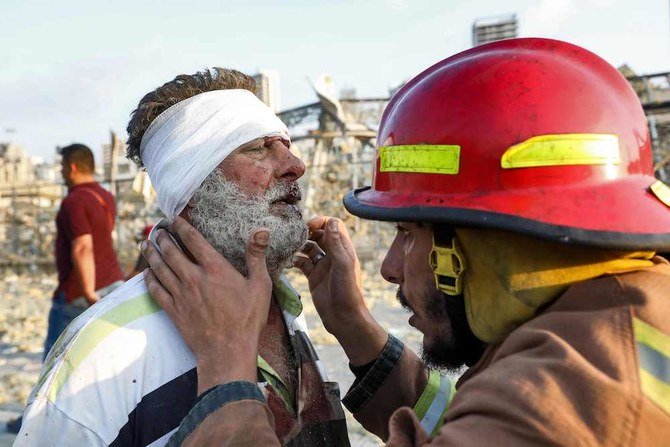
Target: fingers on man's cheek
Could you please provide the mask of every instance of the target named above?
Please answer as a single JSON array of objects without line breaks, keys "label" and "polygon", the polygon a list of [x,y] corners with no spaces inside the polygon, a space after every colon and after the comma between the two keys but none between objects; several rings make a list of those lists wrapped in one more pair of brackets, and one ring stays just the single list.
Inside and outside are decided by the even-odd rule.
[{"label": "fingers on man's cheek", "polygon": [[144,247],[142,254],[152,267],[153,267],[158,264],[157,263],[158,259],[156,258],[157,252],[154,246],[153,247],[153,242],[147,241],[147,243]]}]

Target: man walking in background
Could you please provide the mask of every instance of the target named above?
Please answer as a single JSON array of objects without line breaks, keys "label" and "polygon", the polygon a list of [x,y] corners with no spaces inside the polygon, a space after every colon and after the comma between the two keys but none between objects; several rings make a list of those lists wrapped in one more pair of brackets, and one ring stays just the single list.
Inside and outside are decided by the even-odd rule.
[{"label": "man walking in background", "polygon": [[88,307],[123,283],[124,276],[120,268],[113,245],[112,236],[116,212],[114,197],[94,180],[94,159],[92,151],[84,144],[73,144],[60,149],[63,181],[68,186],[68,193],[62,202],[56,218],[57,231],[55,253],[59,284],[54,294],[44,352],[45,359],[57,339],[67,326],[72,321]]}]

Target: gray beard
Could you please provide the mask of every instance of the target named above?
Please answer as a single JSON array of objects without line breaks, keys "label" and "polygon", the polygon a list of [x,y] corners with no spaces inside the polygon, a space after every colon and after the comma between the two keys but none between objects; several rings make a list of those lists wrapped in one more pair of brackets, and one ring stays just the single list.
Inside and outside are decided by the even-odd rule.
[{"label": "gray beard", "polygon": [[301,212],[297,206],[282,206],[279,211],[270,210],[274,201],[300,191],[296,182],[282,182],[267,190],[263,196],[250,196],[240,190],[238,186],[224,177],[219,171],[215,170],[206,179],[189,202],[189,211],[191,220],[195,228],[211,243],[213,247],[241,273],[246,276],[248,272],[246,261],[246,247],[252,231],[263,227],[270,231],[269,245],[266,252],[267,267],[271,277],[275,280],[289,264],[293,256],[306,242],[308,231]]}]

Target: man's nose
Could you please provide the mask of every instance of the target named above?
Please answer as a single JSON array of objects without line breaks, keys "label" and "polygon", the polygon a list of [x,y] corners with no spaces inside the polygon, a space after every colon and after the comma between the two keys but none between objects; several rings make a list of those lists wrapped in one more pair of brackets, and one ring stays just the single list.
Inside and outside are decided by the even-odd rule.
[{"label": "man's nose", "polygon": [[291,152],[289,148],[285,147],[281,152],[281,161],[277,171],[277,177],[283,180],[287,180],[294,181],[302,177],[305,171],[305,165],[301,159]]},{"label": "man's nose", "polygon": [[403,259],[400,241],[398,237],[396,237],[386,254],[382,263],[380,271],[383,278],[389,282],[395,284],[400,284],[403,277]]}]

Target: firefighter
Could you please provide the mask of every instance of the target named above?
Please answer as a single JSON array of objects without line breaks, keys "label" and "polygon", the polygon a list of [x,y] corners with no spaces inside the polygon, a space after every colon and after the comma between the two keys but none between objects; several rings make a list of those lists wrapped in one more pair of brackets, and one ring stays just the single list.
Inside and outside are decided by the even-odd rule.
[{"label": "firefighter", "polygon": [[[409,323],[423,332],[423,361],[379,325],[365,306],[355,251],[341,220],[319,216],[309,222],[313,242],[295,262],[308,278],[314,302],[324,325],[344,347],[356,379],[343,401],[364,427],[394,446],[583,445],[662,446],[670,441],[670,265],[655,252],[670,250],[670,189],[653,177],[649,131],[640,103],[626,80],[604,60],[580,47],[548,39],[512,39],[476,47],[441,61],[411,80],[392,98],[381,119],[373,185],[349,193],[343,201],[348,211],[362,218],[395,222],[398,232],[381,266],[383,278],[398,285],[398,300],[412,312]],[[198,404],[179,429],[188,446],[204,439],[266,441],[273,425],[262,396],[228,373],[198,369],[198,373],[227,378]],[[198,357],[230,356],[231,347],[217,345],[197,333],[210,334],[233,316],[218,314],[207,329],[189,321],[189,299],[153,284],[167,299],[160,300]],[[247,296],[264,275],[260,267],[251,278],[234,289],[221,287],[199,293],[212,301]],[[203,241],[180,219],[173,226],[191,252],[206,249]],[[456,369],[468,366],[457,382],[432,367]],[[168,262],[176,272],[187,259],[174,254]],[[251,248],[249,256],[263,259],[263,248]],[[235,414],[246,415],[236,424],[222,424]],[[201,269],[221,272],[222,261]],[[258,300],[248,299],[247,307],[259,306]]]}]

